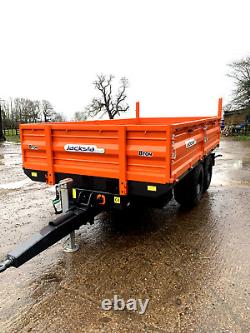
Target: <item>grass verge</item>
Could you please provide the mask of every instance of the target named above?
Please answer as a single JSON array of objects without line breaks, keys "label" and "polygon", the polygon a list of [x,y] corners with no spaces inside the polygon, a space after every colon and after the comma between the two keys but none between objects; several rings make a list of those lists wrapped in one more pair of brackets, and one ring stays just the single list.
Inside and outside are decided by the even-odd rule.
[{"label": "grass verge", "polygon": [[240,141],[250,141],[250,135],[240,135],[239,136],[235,136],[231,137],[235,140]]},{"label": "grass verge", "polygon": [[17,143],[20,142],[20,138],[19,135],[5,135],[6,141],[13,142]]}]

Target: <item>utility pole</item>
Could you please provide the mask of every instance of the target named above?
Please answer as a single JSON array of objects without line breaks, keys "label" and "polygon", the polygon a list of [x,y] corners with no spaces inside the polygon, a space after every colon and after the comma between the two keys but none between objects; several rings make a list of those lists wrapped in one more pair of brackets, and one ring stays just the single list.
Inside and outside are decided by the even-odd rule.
[{"label": "utility pole", "polygon": [[0,99],[0,142],[5,141],[6,139],[3,132],[3,126],[2,113],[2,109],[1,102],[4,101]]}]

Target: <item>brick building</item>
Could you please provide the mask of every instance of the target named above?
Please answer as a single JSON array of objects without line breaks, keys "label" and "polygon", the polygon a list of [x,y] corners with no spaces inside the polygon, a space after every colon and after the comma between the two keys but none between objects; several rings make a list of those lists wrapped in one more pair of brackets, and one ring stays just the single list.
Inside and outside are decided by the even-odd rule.
[{"label": "brick building", "polygon": [[241,109],[243,110],[225,111],[224,112],[224,122],[225,126],[230,125],[249,124],[250,124],[250,110],[248,109]]}]

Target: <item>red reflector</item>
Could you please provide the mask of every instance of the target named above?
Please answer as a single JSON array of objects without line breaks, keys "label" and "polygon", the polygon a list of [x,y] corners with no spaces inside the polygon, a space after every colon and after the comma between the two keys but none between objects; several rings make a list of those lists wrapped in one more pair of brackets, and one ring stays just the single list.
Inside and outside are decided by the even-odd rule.
[{"label": "red reflector", "polygon": [[101,194],[98,194],[96,198],[97,198],[98,204],[103,205],[105,205],[106,201],[106,199],[105,195]]}]

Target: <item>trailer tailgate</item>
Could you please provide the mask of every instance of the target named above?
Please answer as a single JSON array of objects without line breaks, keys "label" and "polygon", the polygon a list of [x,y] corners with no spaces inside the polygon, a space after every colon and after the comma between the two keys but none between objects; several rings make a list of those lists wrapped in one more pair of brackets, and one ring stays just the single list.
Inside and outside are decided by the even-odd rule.
[{"label": "trailer tailgate", "polygon": [[48,183],[53,185],[55,181],[54,174],[59,173],[93,176],[118,179],[122,182],[129,180],[162,183],[168,183],[170,180],[170,126],[151,126],[122,125],[116,126],[100,126],[84,124],[26,124],[20,126],[22,147],[23,165],[25,169],[48,171]]}]

